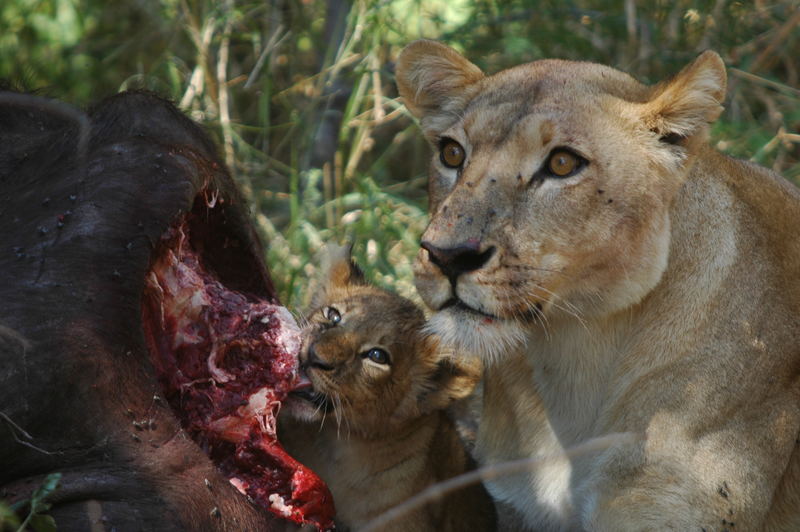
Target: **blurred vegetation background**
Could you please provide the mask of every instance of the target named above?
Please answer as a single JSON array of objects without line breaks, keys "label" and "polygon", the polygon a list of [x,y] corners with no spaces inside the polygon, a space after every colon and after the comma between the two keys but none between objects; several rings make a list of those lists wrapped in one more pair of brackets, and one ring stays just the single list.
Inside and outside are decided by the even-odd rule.
[{"label": "blurred vegetation background", "polygon": [[678,71],[704,49],[720,51],[730,70],[727,110],[713,132],[713,141],[720,150],[770,166],[797,183],[800,176],[800,5],[797,0],[749,1],[713,0],[392,0],[115,0],[1,0],[0,5],[0,77],[26,88],[82,106],[120,90],[145,87],[168,97],[215,136],[226,161],[245,194],[260,232],[269,244],[268,260],[283,302],[296,310],[307,307],[315,253],[327,240],[354,241],[356,258],[374,281],[412,295],[411,264],[425,223],[425,177],[429,151],[411,118],[398,101],[393,76],[394,62],[403,45],[418,37],[436,38],[454,46],[489,73],[515,64],[547,57],[589,60],[605,63],[629,72],[645,82],[655,82]]}]

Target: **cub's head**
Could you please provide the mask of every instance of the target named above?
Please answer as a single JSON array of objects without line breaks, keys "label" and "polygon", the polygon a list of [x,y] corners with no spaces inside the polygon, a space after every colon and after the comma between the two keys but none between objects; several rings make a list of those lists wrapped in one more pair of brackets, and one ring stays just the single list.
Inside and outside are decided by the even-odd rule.
[{"label": "cub's head", "polygon": [[626,74],[602,65],[549,59],[519,66],[487,77],[478,68],[447,46],[431,41],[415,41],[402,52],[397,65],[397,84],[407,107],[417,117],[434,150],[429,179],[430,218],[416,265],[416,285],[426,304],[437,311],[430,323],[444,340],[490,356],[501,352],[533,328],[554,325],[560,320],[602,316],[638,303],[659,281],[667,263],[670,235],[669,206],[704,146],[709,124],[720,114],[726,81],[725,68],[717,53],[705,52],[671,80],[655,86],[645,86]]},{"label": "cub's head", "polygon": [[368,284],[345,248],[328,248],[327,278],[314,303],[314,308],[303,331],[303,345],[300,356],[301,367],[310,381],[308,387],[292,393],[286,406],[293,417],[303,420],[337,422],[343,435],[350,433],[366,437],[377,437],[397,429],[429,412],[445,408],[454,400],[464,397],[470,393],[480,377],[481,368],[479,362],[453,358],[441,350],[437,340],[425,332],[426,321],[423,312],[409,300]]}]

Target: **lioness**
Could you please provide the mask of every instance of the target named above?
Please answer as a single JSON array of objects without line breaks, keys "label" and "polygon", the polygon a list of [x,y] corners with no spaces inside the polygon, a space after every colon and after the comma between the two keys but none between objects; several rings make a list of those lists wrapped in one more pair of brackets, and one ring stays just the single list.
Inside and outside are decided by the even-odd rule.
[{"label": "lioness", "polygon": [[[282,441],[290,453],[325,479],[335,499],[337,529],[357,529],[386,511],[430,485],[470,470],[473,464],[445,410],[453,401],[468,396],[481,376],[481,366],[477,361],[453,357],[440,349],[438,340],[425,332],[425,315],[413,302],[369,284],[351,260],[347,249],[331,247],[327,259],[327,280],[315,297],[314,308],[302,333],[301,366],[309,378],[308,388],[291,394],[280,417]],[[429,532],[439,531],[490,530],[494,527],[494,506],[483,486],[471,486],[404,516],[381,530]]]},{"label": "lioness", "polygon": [[[480,353],[489,361],[476,454],[484,464],[527,456],[553,457],[531,472],[491,482],[490,493],[522,512],[529,528],[539,530],[800,530],[800,381],[800,237],[800,196],[795,188],[770,170],[720,154],[706,144],[709,126],[721,113],[726,83],[725,67],[717,53],[705,52],[672,79],[651,87],[605,65],[557,60],[536,61],[488,76],[448,46],[419,40],[405,48],[396,67],[400,94],[434,148],[429,187],[431,217],[416,264],[417,286],[425,302],[435,311],[432,328],[451,343]],[[563,450],[592,437],[621,432],[638,436],[601,452],[570,459]]]}]

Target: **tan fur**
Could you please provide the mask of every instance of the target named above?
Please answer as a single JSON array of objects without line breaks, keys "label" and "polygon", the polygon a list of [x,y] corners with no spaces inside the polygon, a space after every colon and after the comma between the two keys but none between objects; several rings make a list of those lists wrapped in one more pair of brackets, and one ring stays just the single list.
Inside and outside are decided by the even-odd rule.
[{"label": "tan fur", "polygon": [[[444,409],[456,400],[468,396],[481,376],[481,363],[475,359],[457,359],[439,349],[438,341],[424,332],[425,319],[422,311],[407,299],[367,284],[344,250],[337,250],[329,261],[327,283],[314,302],[316,306],[303,333],[304,341],[300,359],[315,391],[328,398],[332,412],[294,396],[286,403],[281,420],[280,435],[289,452],[320,475],[332,491],[337,510],[337,529],[356,529],[430,485],[471,469],[472,463]],[[474,486],[427,506],[393,523],[387,530],[408,531],[457,531],[473,529],[488,530],[494,526],[494,508],[490,497],[481,486]],[[390,355],[390,365],[374,363],[363,355],[376,347],[383,349]],[[328,312],[335,308],[341,321],[333,323]]]},{"label": "tan fur", "polygon": [[[512,505],[534,530],[800,530],[800,327],[797,319],[800,302],[800,196],[795,188],[769,170],[721,155],[706,145],[708,125],[719,115],[725,91],[725,67],[717,54],[707,51],[672,79],[652,87],[603,65],[553,60],[539,61],[483,77],[445,45],[422,40],[409,45],[398,60],[397,77],[400,92],[436,149],[442,136],[462,144],[467,162],[458,170],[447,169],[434,154],[429,187],[431,222],[422,238],[424,245],[449,250],[470,245],[489,258],[476,269],[460,273],[454,283],[432,261],[427,247],[419,252],[416,271],[419,294],[436,311],[430,327],[458,348],[480,352],[488,361],[476,454],[483,463],[557,453],[588,438],[616,432],[633,432],[641,436],[639,442],[576,459],[553,460],[529,474],[494,480],[488,487],[496,498]],[[555,147],[571,149],[589,163],[572,177],[558,178],[541,174],[548,156]],[[432,93],[420,81],[437,86]]]}]

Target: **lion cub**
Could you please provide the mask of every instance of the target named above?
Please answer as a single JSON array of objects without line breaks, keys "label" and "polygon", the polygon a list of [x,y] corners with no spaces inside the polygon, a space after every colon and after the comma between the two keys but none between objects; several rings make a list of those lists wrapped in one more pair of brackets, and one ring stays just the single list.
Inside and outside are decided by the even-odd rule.
[{"label": "lion cub", "polygon": [[[301,366],[309,380],[308,387],[292,393],[284,405],[280,418],[280,437],[288,452],[315,471],[330,487],[337,510],[337,528],[356,529],[432,484],[472,469],[471,461],[458,436],[456,429],[444,411],[453,401],[466,397],[480,378],[481,366],[452,358],[441,351],[437,340],[424,332],[425,318],[422,311],[409,300],[370,285],[351,261],[348,249],[329,249],[326,281],[303,332],[303,346],[300,356]],[[396,520],[384,530],[421,531],[490,530],[494,528],[494,508],[488,493],[479,485],[455,493]]]}]

